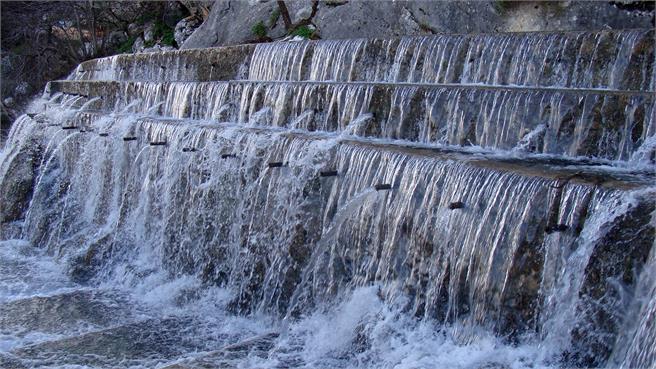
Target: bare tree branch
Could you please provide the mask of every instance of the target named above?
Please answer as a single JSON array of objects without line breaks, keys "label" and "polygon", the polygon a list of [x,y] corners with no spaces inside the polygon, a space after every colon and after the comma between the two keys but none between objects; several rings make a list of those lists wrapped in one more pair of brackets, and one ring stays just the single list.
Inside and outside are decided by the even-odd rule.
[{"label": "bare tree branch", "polygon": [[290,31],[292,28],[292,22],[290,17],[289,12],[284,1],[277,1],[278,6],[284,23],[285,30]]}]

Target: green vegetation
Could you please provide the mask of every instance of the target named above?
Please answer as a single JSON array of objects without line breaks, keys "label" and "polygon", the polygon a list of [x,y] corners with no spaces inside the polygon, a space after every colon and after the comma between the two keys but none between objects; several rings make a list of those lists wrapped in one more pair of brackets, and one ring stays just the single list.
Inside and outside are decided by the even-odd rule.
[{"label": "green vegetation", "polygon": [[[144,47],[149,48],[154,46],[158,43],[164,45],[176,47],[177,46],[175,41],[173,29],[165,23],[160,20],[155,20],[153,24],[153,39],[149,41],[144,42]],[[136,36],[130,36],[127,40],[119,45],[117,49],[117,53],[127,53],[132,52],[133,46],[136,40]],[[144,20],[140,18],[140,22]]]},{"label": "green vegetation", "polygon": [[261,38],[265,38],[267,35],[267,29],[263,22],[260,21],[253,26],[251,30],[254,35],[261,39]]},{"label": "green vegetation", "polygon": [[165,33],[162,38],[161,41],[161,43],[165,45],[177,47],[177,44],[175,40],[173,31],[171,29],[171,32]]},{"label": "green vegetation", "polygon": [[133,21],[137,24],[143,25],[153,20],[157,17],[157,16],[158,15],[150,12],[146,12],[142,14],[139,17]]},{"label": "green vegetation", "polygon": [[277,8],[270,14],[269,21],[269,27],[271,28],[275,27],[280,17],[281,13],[279,8]]},{"label": "green vegetation", "polygon": [[325,5],[330,7],[334,7],[346,4],[349,1],[343,0],[325,0]]},{"label": "green vegetation", "polygon": [[133,46],[136,39],[134,36],[130,36],[129,38],[120,45],[119,44],[118,50],[117,48],[118,53],[128,53],[132,51]]},{"label": "green vegetation", "polygon": [[311,39],[314,35],[316,31],[312,29],[307,26],[302,26],[293,30],[291,33],[292,36],[299,36],[307,39]]},{"label": "green vegetation", "polygon": [[133,22],[140,25],[143,25],[150,21],[154,19],[154,15],[151,13],[145,13],[143,14],[142,14]]},{"label": "green vegetation", "polygon": [[160,20],[156,20],[154,23],[154,27],[153,34],[154,39],[159,39],[161,44],[169,46],[176,46],[174,35],[174,30],[169,26],[165,23]]}]

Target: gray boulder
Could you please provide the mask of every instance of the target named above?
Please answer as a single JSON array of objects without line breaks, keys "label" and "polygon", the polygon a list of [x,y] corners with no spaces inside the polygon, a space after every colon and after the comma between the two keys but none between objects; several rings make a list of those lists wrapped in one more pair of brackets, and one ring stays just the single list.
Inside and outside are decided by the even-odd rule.
[{"label": "gray boulder", "polygon": [[175,26],[174,31],[174,37],[177,45],[182,45],[193,33],[201,24],[203,20],[198,17],[192,16],[183,19],[178,22]]},{"label": "gray boulder", "polygon": [[211,47],[215,46],[239,44],[257,39],[252,30],[253,26],[260,22],[266,22],[277,7],[276,1],[261,2],[237,1],[217,1],[212,7],[208,18],[181,46],[182,49]]},{"label": "gray boulder", "polygon": [[117,30],[111,32],[108,38],[108,42],[113,46],[117,46],[123,43],[128,40],[128,35],[123,31]]},{"label": "gray boulder", "polygon": [[146,43],[153,42],[154,40],[154,23],[147,23],[144,27],[143,36],[144,40]]},{"label": "gray boulder", "polygon": [[132,23],[128,25],[127,31],[129,36],[137,36],[142,34],[143,32],[143,26],[139,25],[135,23]]},{"label": "gray boulder", "polygon": [[138,37],[135,41],[132,47],[132,52],[137,53],[137,52],[141,52],[143,51],[145,47],[145,43],[143,38],[142,37]]},{"label": "gray boulder", "polygon": [[17,229],[12,223],[18,222],[22,220],[32,195],[34,183],[36,179],[38,167],[41,157],[42,149],[37,138],[25,142],[8,152],[5,160],[0,167],[0,198],[4,199],[0,207],[0,239],[5,239],[17,236]]},{"label": "gray boulder", "polygon": [[11,108],[15,107],[15,99],[12,97],[8,97],[3,100],[3,103],[6,107]]}]

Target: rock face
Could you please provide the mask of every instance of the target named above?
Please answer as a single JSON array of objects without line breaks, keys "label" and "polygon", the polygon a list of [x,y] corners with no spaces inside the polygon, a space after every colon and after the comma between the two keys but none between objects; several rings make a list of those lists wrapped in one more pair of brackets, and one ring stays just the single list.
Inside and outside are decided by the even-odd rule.
[{"label": "rock face", "polygon": [[135,41],[132,47],[132,52],[138,52],[143,51],[143,50],[145,47],[145,43],[143,39],[144,38],[138,37]]},{"label": "rock face", "polygon": [[[598,241],[586,271],[586,276],[580,296],[582,302],[577,308],[577,314],[582,320],[573,332],[574,338],[572,347],[567,354],[578,366],[597,367],[604,364],[615,342],[616,334],[623,323],[623,315],[617,313],[616,306],[626,303],[625,286],[632,286],[647,260],[654,241],[654,225],[649,222],[655,206],[653,199],[634,205],[630,210],[608,225],[609,229],[605,236]],[[593,336],[585,337],[584,330],[594,327],[603,333]]]},{"label": "rock face", "polygon": [[[653,27],[654,7],[617,6],[611,2],[552,2],[472,1],[445,2],[423,1],[320,1],[317,12],[311,21],[318,29],[318,35],[324,39],[338,39],[363,37],[387,37],[444,33],[490,32],[638,28]],[[243,1],[217,1],[214,5],[208,19],[182,44],[182,48],[196,48],[238,44],[255,39],[251,28],[260,22],[267,26],[267,36],[274,39],[284,35],[283,20],[276,16],[278,9],[276,1],[247,2]],[[293,22],[308,16],[311,12],[307,1],[286,1]]]},{"label": "rock face", "polygon": [[182,45],[187,38],[192,35],[195,30],[202,24],[202,19],[192,16],[181,20],[176,24],[174,32],[174,36],[175,40],[178,45]]},{"label": "rock face", "polygon": [[[39,142],[41,136],[36,132],[33,137],[22,143],[20,150],[14,146],[8,150],[0,168],[0,177],[4,178],[0,184],[0,196],[3,200],[0,206],[0,237],[5,239],[15,237],[20,234],[20,228],[17,223],[21,221],[32,197],[34,183],[36,179],[43,149]],[[28,116],[24,115],[17,120],[16,125],[23,125],[32,119]]]},{"label": "rock face", "polygon": [[144,26],[143,37],[144,35],[144,41],[147,42],[154,42],[154,34],[155,30],[154,23],[150,22]]},{"label": "rock face", "polygon": [[[277,7],[276,3],[272,1],[253,5],[248,2],[242,1],[221,1],[214,4],[208,18],[183,44],[181,48],[199,48],[223,45],[232,45],[241,43],[252,40],[256,38],[252,31],[253,26],[259,22],[263,22],[269,19],[271,15]],[[282,36],[282,26],[278,24],[276,28],[281,30],[277,35]]]}]

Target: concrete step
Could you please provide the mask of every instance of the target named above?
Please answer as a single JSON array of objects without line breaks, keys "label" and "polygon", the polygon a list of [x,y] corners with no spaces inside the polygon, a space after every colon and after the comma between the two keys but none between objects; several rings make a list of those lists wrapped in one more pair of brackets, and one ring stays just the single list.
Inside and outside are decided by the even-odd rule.
[{"label": "concrete step", "polygon": [[567,87],[654,91],[654,30],[605,30],[590,32],[553,32],[474,34],[449,34],[421,37],[381,39],[322,40],[316,41],[286,42],[143,54],[124,54],[85,62],[71,75],[71,79],[96,79],[158,81],[206,81],[234,79],[403,82],[424,83],[456,83],[502,85]]},{"label": "concrete step", "polygon": [[[155,150],[172,150],[180,155],[208,155],[204,141],[212,141],[214,136],[227,131],[266,136],[271,136],[308,141],[325,141],[328,148],[332,145],[358,147],[376,151],[392,153],[413,158],[433,160],[437,162],[460,162],[467,166],[487,170],[515,173],[527,177],[536,177],[569,183],[625,190],[629,190],[651,186],[656,176],[653,171],[645,169],[612,167],[606,162],[583,158],[575,159],[542,155],[520,156],[492,151],[484,151],[465,148],[424,145],[403,141],[382,140],[362,137],[338,135],[334,133],[294,131],[266,126],[251,127],[230,123],[223,123],[142,117],[131,115],[117,115],[109,119],[101,113],[90,112],[79,115],[75,129],[67,130],[71,134],[79,134],[89,140],[98,140],[98,144],[105,142],[114,144],[131,145],[138,149],[150,146]],[[234,152],[212,153],[222,158],[242,161],[246,159],[239,151],[240,142],[234,142]],[[48,118],[42,116],[38,121],[54,133],[63,127],[50,124]],[[265,167],[271,163],[262,163]],[[283,161],[283,166],[288,165]]]},{"label": "concrete step", "polygon": [[653,94],[642,92],[607,91],[543,88],[367,83],[301,82],[262,82],[240,81],[218,82],[123,82],[101,81],[56,81],[50,83],[50,92],[84,96],[80,103],[96,97],[101,98],[87,107],[108,112],[120,112],[130,106],[130,112],[168,117],[275,126],[312,131],[344,132],[361,136],[405,140],[423,143],[436,143],[571,156],[584,156],[613,160],[628,160],[656,131],[656,111]]}]

